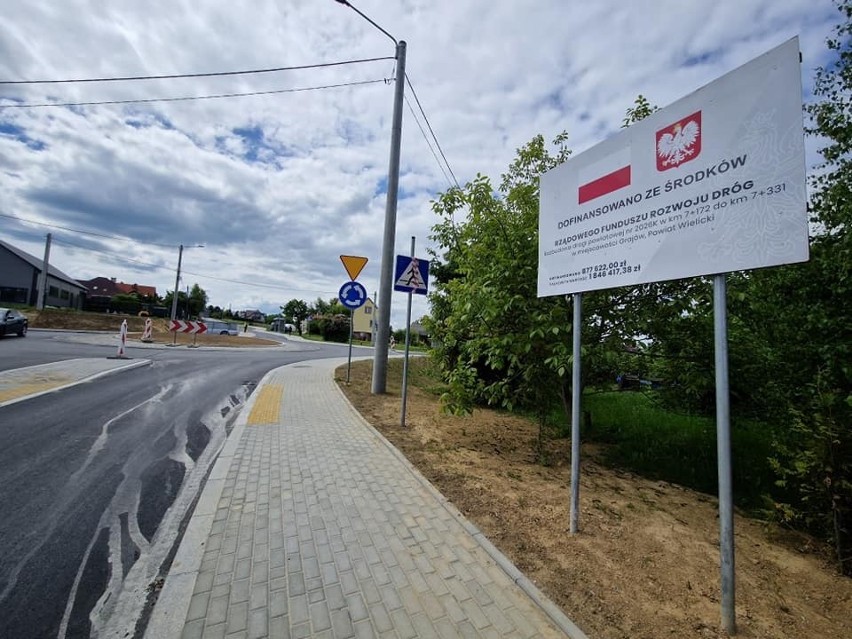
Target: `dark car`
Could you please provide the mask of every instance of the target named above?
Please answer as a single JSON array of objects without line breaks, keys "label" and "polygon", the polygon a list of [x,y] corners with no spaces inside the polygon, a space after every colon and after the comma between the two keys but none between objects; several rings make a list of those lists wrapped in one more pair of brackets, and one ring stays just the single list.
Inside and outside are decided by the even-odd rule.
[{"label": "dark car", "polygon": [[26,316],[14,309],[0,308],[0,337],[12,334],[16,334],[21,337],[26,336],[28,325],[28,320]]}]

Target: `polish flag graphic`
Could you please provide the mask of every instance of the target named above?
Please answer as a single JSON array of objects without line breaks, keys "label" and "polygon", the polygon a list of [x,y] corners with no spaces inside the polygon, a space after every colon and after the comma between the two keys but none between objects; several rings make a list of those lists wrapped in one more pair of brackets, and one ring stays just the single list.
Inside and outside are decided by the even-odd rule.
[{"label": "polish flag graphic", "polygon": [[630,148],[625,148],[599,161],[579,169],[579,182],[578,203],[582,204],[631,185]]}]

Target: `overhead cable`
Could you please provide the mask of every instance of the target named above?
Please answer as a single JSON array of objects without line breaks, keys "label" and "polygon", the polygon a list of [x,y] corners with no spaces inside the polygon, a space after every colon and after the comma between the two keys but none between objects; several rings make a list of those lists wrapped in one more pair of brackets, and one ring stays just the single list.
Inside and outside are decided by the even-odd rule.
[{"label": "overhead cable", "polygon": [[292,66],[233,71],[226,71],[202,73],[171,74],[157,75],[109,77],[69,79],[35,80],[0,80],[0,85],[25,85],[48,84],[83,83],[130,81],[214,77],[232,76],[269,73],[288,71],[314,69],[395,59],[390,56],[372,58],[347,60],[335,62]]},{"label": "overhead cable", "polygon": [[[252,287],[304,293],[319,293],[332,294],[338,291],[315,289],[302,289],[298,288],[228,279],[194,272],[182,269],[181,273],[201,278]],[[168,265],[146,262],[134,259],[122,254],[99,248],[93,248],[80,245],[62,238],[54,238],[53,241],[58,244],[69,246],[82,250],[110,256],[118,260],[159,270],[174,271],[174,267]]]},{"label": "overhead cable", "polygon": [[0,217],[12,219],[24,223],[62,230],[74,233],[93,236],[103,238],[136,243],[137,244],[147,244],[153,246],[174,248],[178,245],[172,244],[165,244],[150,242],[140,242],[139,240],[78,229],[57,225],[19,217],[14,215],[4,214],[0,213]]},{"label": "overhead cable", "polygon": [[453,180],[458,188],[462,188],[461,187],[445,155],[423,108],[407,73],[406,74],[405,78],[411,90],[420,111],[440,153]]},{"label": "overhead cable", "polygon": [[453,184],[438,156],[433,146],[425,132],[421,124],[419,119],[413,109],[410,102],[406,96],[404,96],[405,101],[413,118],[417,124],[420,131],[436,162],[447,181],[448,185],[452,188]]},{"label": "overhead cable", "polygon": [[386,79],[376,79],[372,80],[357,81],[327,85],[263,91],[233,93],[196,96],[189,96],[162,98],[148,98],[116,100],[58,103],[34,103],[12,104],[0,104],[0,108],[31,108],[54,107],[70,107],[140,103],[171,102],[231,98],[302,92],[371,84],[380,83],[386,83]]}]

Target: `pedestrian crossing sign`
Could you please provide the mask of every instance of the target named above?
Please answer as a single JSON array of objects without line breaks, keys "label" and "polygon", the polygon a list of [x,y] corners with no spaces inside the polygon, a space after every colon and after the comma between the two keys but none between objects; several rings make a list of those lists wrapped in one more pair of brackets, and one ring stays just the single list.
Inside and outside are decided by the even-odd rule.
[{"label": "pedestrian crossing sign", "polygon": [[410,256],[405,256],[397,255],[396,260],[394,282],[394,290],[398,291],[424,295],[428,294],[428,279],[429,261]]}]

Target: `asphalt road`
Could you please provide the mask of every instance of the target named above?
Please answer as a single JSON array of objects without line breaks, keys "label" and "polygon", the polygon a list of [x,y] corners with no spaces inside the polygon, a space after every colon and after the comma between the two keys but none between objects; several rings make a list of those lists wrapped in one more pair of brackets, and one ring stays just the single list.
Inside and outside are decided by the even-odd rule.
[{"label": "asphalt road", "polygon": [[[300,343],[300,352],[277,349],[128,349],[129,357],[151,359],[153,364],[0,408],[0,637],[53,637],[125,636],[141,613],[147,590],[178,539],[179,526],[188,513],[240,407],[263,375],[274,367],[315,358],[346,356],[345,346]],[[113,353],[115,347],[73,343],[67,335],[31,331],[27,337],[0,339],[0,370],[81,357],[103,357]]]}]

